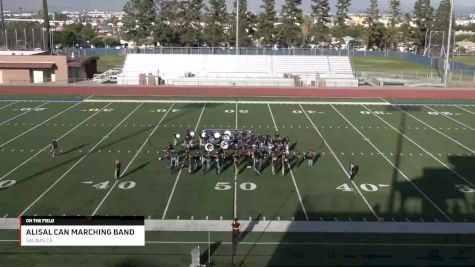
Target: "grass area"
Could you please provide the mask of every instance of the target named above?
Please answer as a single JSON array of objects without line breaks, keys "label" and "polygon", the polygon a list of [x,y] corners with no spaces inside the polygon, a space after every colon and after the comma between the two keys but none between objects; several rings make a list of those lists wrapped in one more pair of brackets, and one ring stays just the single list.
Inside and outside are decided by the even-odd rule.
[{"label": "grass area", "polygon": [[356,72],[377,72],[394,74],[415,75],[419,74],[424,75],[430,74],[432,72],[436,72],[435,68],[431,68],[424,64],[415,63],[410,61],[398,58],[392,57],[376,57],[354,56],[350,59],[352,59],[353,66]]},{"label": "grass area", "polygon": [[475,56],[458,56],[453,58],[453,59],[455,62],[459,62],[467,65],[474,66],[475,66]]},{"label": "grass area", "polygon": [[114,68],[122,68],[123,64],[125,60],[125,55],[120,55],[104,54],[100,54],[98,55],[93,55],[99,57],[98,64],[97,69],[98,67],[98,72],[101,73]]},{"label": "grass area", "polygon": [[[297,221],[376,221],[380,216],[387,221],[435,222],[475,222],[475,198],[474,147],[475,107],[439,106],[434,107],[414,106],[399,109],[388,105],[368,106],[314,105],[219,103],[173,103],[80,103],[0,102],[0,192],[0,217],[15,218],[20,215],[92,215],[140,215],[153,219],[188,220],[230,220],[235,215],[242,219]],[[446,247],[437,243],[473,244],[472,239],[454,236],[392,235],[322,235],[281,233],[275,234],[249,233],[239,247],[236,260],[246,266],[284,265],[297,266],[312,265],[316,256],[323,260],[318,265],[384,265],[390,262],[396,265],[461,265],[473,263],[474,247]],[[318,154],[312,167],[291,158],[292,171],[273,175],[268,161],[258,175],[242,161],[237,177],[232,164],[228,163],[221,174],[217,174],[214,166],[208,171],[189,172],[188,168],[172,173],[163,157],[163,149],[177,132],[184,136],[188,128],[200,132],[205,129],[237,129],[272,133],[278,130],[283,137],[289,137],[293,151],[305,151],[312,147]],[[36,266],[63,266],[68,258],[84,255],[81,261],[67,266],[183,266],[189,264],[191,247],[196,243],[201,245],[203,255],[207,254],[207,233],[176,232],[172,233],[147,233],[147,241],[160,241],[140,248],[19,248],[16,242],[0,242],[0,255],[5,266],[23,266],[34,262]],[[230,266],[229,233],[212,232],[212,259],[219,266]],[[113,162],[116,158],[122,160],[123,176],[117,183],[113,176]],[[352,183],[348,179],[347,168],[352,160],[360,166],[360,171]],[[47,147],[52,138],[59,138],[59,155],[53,159]],[[0,238],[17,239],[17,232],[0,232]],[[373,249],[345,242],[377,243]],[[324,242],[339,242],[335,246]],[[430,245],[413,245],[418,242]]]}]

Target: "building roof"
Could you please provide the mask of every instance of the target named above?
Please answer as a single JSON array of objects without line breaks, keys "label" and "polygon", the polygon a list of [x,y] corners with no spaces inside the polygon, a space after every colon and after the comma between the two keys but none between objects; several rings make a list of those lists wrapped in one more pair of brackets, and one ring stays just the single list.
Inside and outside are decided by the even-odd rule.
[{"label": "building roof", "polygon": [[22,56],[20,55],[27,56],[36,55],[40,55],[45,53],[45,51],[40,50],[37,50],[33,51],[0,51],[0,55],[3,56],[11,55],[15,55]]},{"label": "building roof", "polygon": [[4,62],[0,62],[0,69],[51,69],[56,68],[56,66],[54,62]]},{"label": "building roof", "polygon": [[471,46],[475,46],[475,42],[472,42],[470,41],[465,40],[463,41],[456,42],[457,45],[467,47]]}]

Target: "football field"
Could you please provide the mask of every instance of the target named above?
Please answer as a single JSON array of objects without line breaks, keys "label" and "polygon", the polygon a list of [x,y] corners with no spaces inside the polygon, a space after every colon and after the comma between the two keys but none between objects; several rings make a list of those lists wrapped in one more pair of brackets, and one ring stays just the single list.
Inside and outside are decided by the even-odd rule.
[{"label": "football field", "polygon": [[[265,222],[272,221],[291,222],[312,221],[335,222],[430,222],[434,223],[459,222],[475,223],[475,102],[429,101],[406,102],[401,100],[369,99],[213,99],[122,97],[27,98],[11,96],[0,98],[0,218],[16,218],[22,215],[144,215],[146,220],[188,222],[205,225],[207,221],[229,224],[234,216],[241,220]],[[198,133],[212,129],[229,130],[249,130],[255,133],[278,132],[284,137],[289,137],[292,151],[306,152],[311,147],[316,153],[313,166],[294,160],[289,172],[272,174],[270,163],[266,162],[260,176],[242,164],[237,176],[231,163],[220,175],[215,170],[190,172],[187,167],[171,173],[162,151],[178,132],[184,137],[188,129]],[[236,258],[258,263],[277,260],[273,253],[282,242],[289,247],[298,243],[297,258],[303,258],[314,250],[302,246],[302,242],[318,242],[330,238],[333,242],[341,237],[302,236],[289,241],[281,234],[260,234],[251,232],[246,236]],[[193,229],[184,229],[176,235],[162,233],[155,240],[169,240],[169,244],[155,244],[186,263],[191,244],[209,244],[207,234]],[[53,138],[59,139],[59,154],[52,159],[49,144]],[[350,162],[356,162],[361,169],[352,181],[348,175]],[[117,180],[113,176],[115,159],[122,161],[122,177]],[[376,237],[354,235],[352,241],[365,243],[375,242]],[[0,232],[5,240],[17,238],[11,230]],[[12,243],[0,243],[2,253],[12,249]],[[417,241],[394,240],[403,244]],[[421,240],[419,244],[430,243],[434,240]],[[257,241],[269,243],[261,247]]]}]

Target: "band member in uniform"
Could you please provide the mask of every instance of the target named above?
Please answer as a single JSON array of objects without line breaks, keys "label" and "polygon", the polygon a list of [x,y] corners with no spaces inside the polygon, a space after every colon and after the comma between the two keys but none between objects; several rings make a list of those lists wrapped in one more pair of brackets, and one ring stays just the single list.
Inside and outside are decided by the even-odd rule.
[{"label": "band member in uniform", "polygon": [[257,152],[255,152],[254,155],[254,161],[253,168],[256,176],[262,173],[259,171],[261,170],[262,162],[263,159],[262,158],[261,153]]},{"label": "band member in uniform", "polygon": [[311,148],[309,149],[308,150],[308,151],[306,155],[306,157],[308,164],[309,167],[313,166],[314,158],[314,152]]},{"label": "band member in uniform", "polygon": [[204,172],[205,173],[206,173],[210,170],[211,166],[211,156],[209,152],[208,152],[205,157],[205,163],[206,167],[203,168]]},{"label": "band member in uniform", "polygon": [[239,155],[236,151],[235,154],[233,156],[233,160],[235,172],[235,176],[237,177],[239,173]]},{"label": "band member in uniform", "polygon": [[289,153],[285,152],[284,152],[282,156],[282,176],[284,176],[286,172],[286,169],[289,168],[290,168],[289,163]]},{"label": "band member in uniform", "polygon": [[187,164],[188,170],[188,171],[191,175],[192,171],[192,163],[193,161],[192,156],[191,156],[189,151],[188,150],[185,154],[184,163],[184,165]]},{"label": "band member in uniform", "polygon": [[252,166],[253,154],[251,150],[252,149],[249,149],[247,150],[245,155],[247,164],[247,168],[251,168]]},{"label": "band member in uniform", "polygon": [[58,144],[56,139],[52,139],[50,152],[52,153],[52,157],[53,159],[56,155],[58,150]]},{"label": "band member in uniform", "polygon": [[272,163],[271,161],[272,168],[272,172],[274,176],[276,173],[278,159],[278,155],[277,152],[273,152],[271,158],[272,156]]},{"label": "band member in uniform", "polygon": [[359,166],[357,165],[353,162],[351,162],[350,167],[350,180],[353,180],[356,175],[357,175],[359,170]]},{"label": "band member in uniform", "polygon": [[117,181],[120,177],[121,169],[121,163],[117,158],[114,163],[115,170],[114,171],[114,176]]},{"label": "band member in uniform", "polygon": [[232,227],[232,245],[233,255],[237,254],[236,253],[236,249],[239,241],[240,233],[240,224],[238,220],[238,218],[234,218],[234,219],[231,225]]},{"label": "band member in uniform", "polygon": [[178,140],[176,136],[177,136],[177,133],[173,133],[173,145],[176,146],[178,141]]},{"label": "band member in uniform", "polygon": [[220,174],[221,172],[221,166],[222,166],[221,162],[221,158],[220,153],[215,153],[215,157],[216,169],[216,174]]},{"label": "band member in uniform", "polygon": [[171,173],[174,173],[176,171],[177,167],[177,155],[174,153],[173,152],[170,156],[170,167]]},{"label": "band member in uniform", "polygon": [[200,154],[199,152],[195,152],[194,156],[193,157],[193,161],[192,172],[198,171],[200,163],[199,165],[201,159]]}]

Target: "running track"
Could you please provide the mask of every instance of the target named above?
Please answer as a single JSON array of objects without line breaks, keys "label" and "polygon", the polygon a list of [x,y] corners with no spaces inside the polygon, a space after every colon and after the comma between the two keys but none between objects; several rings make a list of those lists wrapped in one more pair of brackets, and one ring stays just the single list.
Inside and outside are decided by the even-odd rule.
[{"label": "running track", "polygon": [[389,98],[412,99],[475,99],[475,88],[471,89],[441,88],[393,88],[389,87],[381,88],[281,88],[255,87],[150,87],[128,86],[84,86],[64,85],[42,86],[16,86],[10,85],[8,86],[0,86],[0,95],[78,95],[117,96],[190,96],[213,97],[262,97],[266,96],[285,97],[323,97],[356,98]]}]

